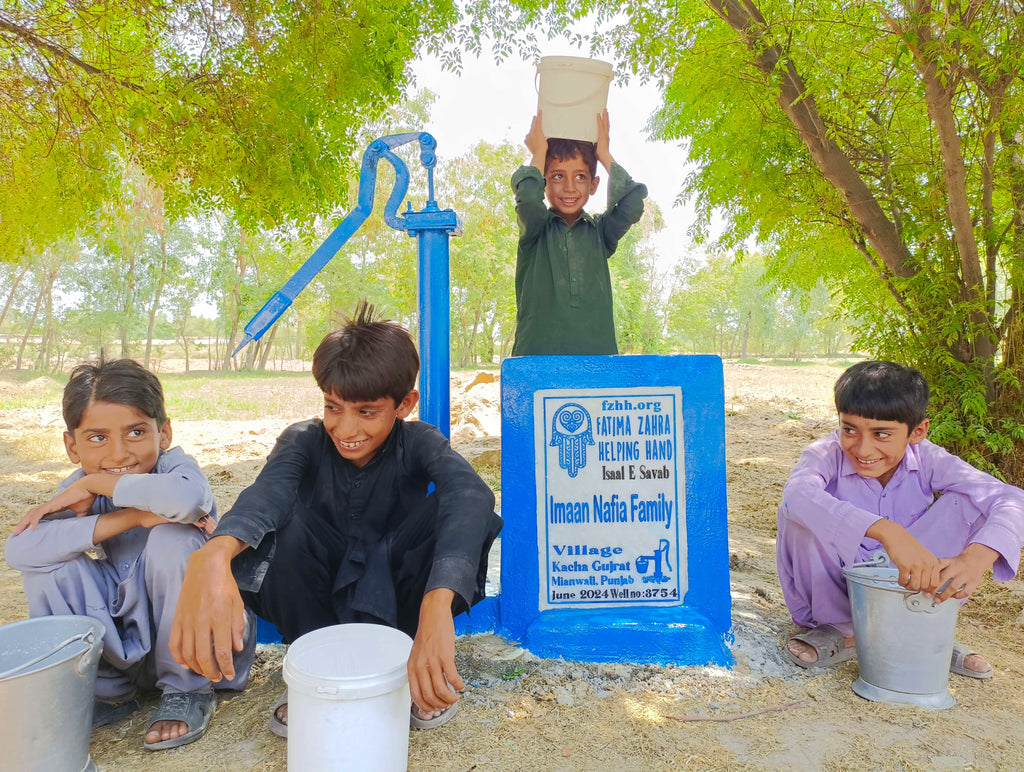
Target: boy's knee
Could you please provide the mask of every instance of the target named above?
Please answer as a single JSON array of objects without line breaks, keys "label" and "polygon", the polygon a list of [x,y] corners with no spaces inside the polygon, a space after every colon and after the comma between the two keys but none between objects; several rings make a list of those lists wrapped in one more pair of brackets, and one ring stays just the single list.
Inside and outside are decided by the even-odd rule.
[{"label": "boy's knee", "polygon": [[189,556],[205,543],[205,535],[193,525],[169,523],[156,526],[151,529],[144,550],[144,554],[147,578],[153,576],[158,572],[184,572]]}]

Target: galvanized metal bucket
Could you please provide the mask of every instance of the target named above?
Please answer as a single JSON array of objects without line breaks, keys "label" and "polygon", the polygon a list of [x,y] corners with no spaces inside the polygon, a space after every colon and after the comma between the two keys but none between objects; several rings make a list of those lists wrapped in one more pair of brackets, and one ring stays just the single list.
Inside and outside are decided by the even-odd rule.
[{"label": "galvanized metal bucket", "polygon": [[0,705],[3,709],[0,724],[0,766],[21,772],[90,772],[96,768],[89,754],[89,749],[97,669],[102,652],[103,624],[87,616],[49,616],[29,619],[0,626]]},{"label": "galvanized metal bucket", "polygon": [[948,689],[948,676],[954,641],[954,633],[960,604],[956,599],[937,604],[921,593],[906,590],[898,584],[898,569],[891,567],[857,565],[844,569],[851,606],[860,676],[852,687],[857,694],[869,700],[900,704],[912,704],[931,709],[943,709],[955,706],[955,699]]}]

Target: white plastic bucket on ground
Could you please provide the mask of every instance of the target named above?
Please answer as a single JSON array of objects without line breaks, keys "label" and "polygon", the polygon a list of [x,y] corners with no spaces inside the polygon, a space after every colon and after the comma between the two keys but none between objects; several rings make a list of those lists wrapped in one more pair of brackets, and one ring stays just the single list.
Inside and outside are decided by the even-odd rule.
[{"label": "white plastic bucket on ground", "polygon": [[851,605],[860,676],[852,687],[857,694],[870,700],[940,709],[955,706],[955,699],[948,690],[948,680],[959,602],[953,599],[936,605],[922,594],[906,590],[898,584],[898,569],[891,567],[851,567],[844,569]]},{"label": "white plastic bucket on ground", "polygon": [[600,60],[565,56],[542,57],[536,69],[539,77],[538,98],[538,109],[542,111],[542,129],[545,137],[574,139],[597,142],[597,115],[606,108],[610,83],[614,73],[611,64]]},{"label": "white plastic bucket on ground", "polygon": [[411,698],[406,668],[413,640],[403,632],[386,626],[367,624],[344,624],[318,629],[300,637],[288,648],[283,665],[283,677],[288,686],[288,768],[297,772],[317,772],[321,770],[372,770],[376,772],[401,772],[407,769]]},{"label": "white plastic bucket on ground", "polygon": [[102,652],[103,625],[88,616],[47,616],[0,625],[0,767],[21,772],[83,772],[96,769],[89,754],[89,749],[97,668]]}]

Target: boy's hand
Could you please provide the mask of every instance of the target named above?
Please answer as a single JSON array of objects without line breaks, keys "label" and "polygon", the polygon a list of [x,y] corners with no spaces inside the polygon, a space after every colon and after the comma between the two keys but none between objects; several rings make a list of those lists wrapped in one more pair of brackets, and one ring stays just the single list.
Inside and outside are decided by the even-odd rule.
[{"label": "boy's hand", "polygon": [[193,525],[208,535],[212,535],[217,526],[217,522],[209,515],[206,515],[201,518],[193,522],[192,525]]},{"label": "boy's hand", "polygon": [[891,521],[883,519],[875,522],[867,531],[865,535],[881,542],[891,560],[899,570],[899,584],[908,590],[932,593],[941,586],[941,561],[903,527]]},{"label": "boy's hand", "polygon": [[455,636],[451,605],[455,594],[451,589],[440,588],[429,592],[424,596],[421,608],[419,624],[407,665],[411,696],[414,703],[425,712],[445,709],[459,700],[459,693],[466,687],[455,666]]},{"label": "boy's hand", "polygon": [[30,509],[26,514],[14,527],[13,532],[16,536],[27,529],[34,530],[42,519],[47,515],[67,510],[73,510],[79,517],[87,515],[97,495],[90,491],[84,477],[71,485],[46,502]]},{"label": "boy's hand", "polygon": [[984,576],[999,556],[998,552],[982,544],[972,543],[965,548],[963,552],[952,558],[939,559],[941,570],[940,574],[941,584],[949,583],[947,588],[940,594],[935,596],[935,602],[942,602],[950,598],[963,599],[972,594],[980,584]]},{"label": "boy's hand", "polygon": [[614,160],[610,153],[609,145],[610,123],[609,115],[607,108],[601,113],[597,114],[598,137],[595,150],[597,159],[609,174]]},{"label": "boy's hand", "polygon": [[547,152],[547,139],[544,134],[542,128],[542,111],[538,110],[537,114],[532,120],[530,129],[525,139],[525,144],[531,155],[531,165],[539,169],[542,175],[544,174]]},{"label": "boy's hand", "polygon": [[190,556],[181,589],[170,636],[170,650],[175,661],[214,682],[234,678],[233,651],[242,651],[245,625],[244,604],[231,571],[231,559],[248,545],[230,536],[217,536]]}]

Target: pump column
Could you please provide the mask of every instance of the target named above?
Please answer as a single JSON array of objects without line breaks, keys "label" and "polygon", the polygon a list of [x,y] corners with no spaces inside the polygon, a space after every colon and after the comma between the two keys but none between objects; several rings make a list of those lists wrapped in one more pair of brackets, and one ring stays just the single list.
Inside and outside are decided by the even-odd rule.
[{"label": "pump column", "polygon": [[406,229],[409,235],[418,237],[419,275],[419,334],[421,363],[420,384],[420,418],[438,428],[446,437],[450,435],[450,320],[449,275],[450,234],[458,235],[459,229],[458,217],[453,210],[439,210],[431,200],[421,212],[404,212]]}]

